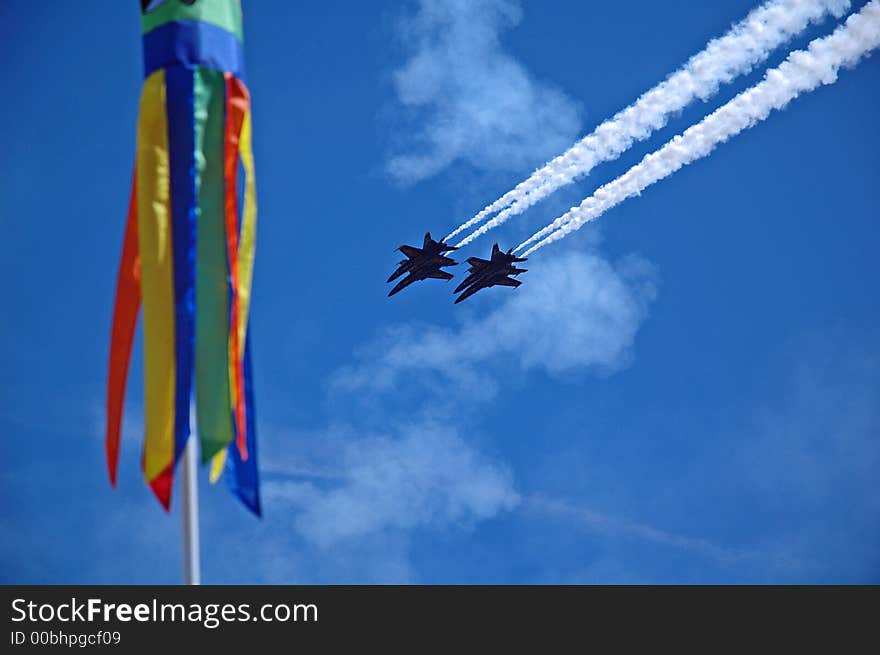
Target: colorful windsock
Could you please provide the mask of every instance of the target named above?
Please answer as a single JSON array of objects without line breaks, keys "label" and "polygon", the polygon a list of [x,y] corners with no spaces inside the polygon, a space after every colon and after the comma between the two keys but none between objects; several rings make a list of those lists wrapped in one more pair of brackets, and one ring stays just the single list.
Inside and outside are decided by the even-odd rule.
[{"label": "colorful windsock", "polygon": [[[107,405],[106,452],[111,483],[115,486],[126,381],[138,312],[143,304],[145,438],[142,461],[145,478],[164,507],[169,509],[174,470],[189,437],[191,397],[195,396],[195,412],[202,462],[213,460],[212,480],[226,468],[230,488],[253,513],[260,514],[248,322],[255,243],[256,204],[249,93],[244,80],[241,0],[141,0],[145,73],[137,131],[136,163],[118,281],[111,340]],[[243,179],[243,200],[239,202],[239,176]]]}]

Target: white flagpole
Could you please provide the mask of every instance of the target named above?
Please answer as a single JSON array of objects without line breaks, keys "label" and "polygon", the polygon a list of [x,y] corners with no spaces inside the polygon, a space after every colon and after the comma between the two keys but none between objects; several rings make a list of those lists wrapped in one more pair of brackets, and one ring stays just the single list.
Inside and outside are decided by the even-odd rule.
[{"label": "white flagpole", "polygon": [[197,439],[194,429],[187,442],[181,464],[182,525],[183,563],[183,585],[200,585],[200,558],[198,500]]}]

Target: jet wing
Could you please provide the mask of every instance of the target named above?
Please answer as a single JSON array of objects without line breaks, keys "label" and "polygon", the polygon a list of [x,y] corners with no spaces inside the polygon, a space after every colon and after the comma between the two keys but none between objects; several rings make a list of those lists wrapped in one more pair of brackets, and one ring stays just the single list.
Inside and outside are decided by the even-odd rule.
[{"label": "jet wing", "polygon": [[471,257],[467,259],[467,260],[474,270],[483,268],[491,264],[491,262],[477,257]]},{"label": "jet wing", "polygon": [[439,254],[426,259],[420,259],[414,262],[411,260],[407,260],[410,262],[416,267],[439,268],[457,265],[460,263],[452,259]]},{"label": "jet wing", "polygon": [[423,254],[423,250],[417,248],[412,246],[407,245],[403,245],[398,248],[406,256],[411,259],[417,258]]},{"label": "jet wing", "polygon": [[453,279],[454,276],[450,273],[441,270],[437,270],[430,273],[426,274],[426,277],[430,278],[448,280]]},{"label": "jet wing", "polygon": [[520,286],[523,282],[507,277],[502,277],[504,278],[494,280],[492,283],[494,285],[499,285],[511,287],[516,287]]},{"label": "jet wing", "polygon": [[456,291],[464,289],[460,296],[458,296],[454,302],[455,305],[468,298],[479,291],[486,288],[497,285],[512,287],[516,288],[520,286],[522,282],[505,276],[487,281],[479,281],[473,283],[469,286],[465,284],[460,285]]},{"label": "jet wing", "polygon": [[435,264],[441,267],[456,265],[458,265],[457,261],[451,258],[441,255],[439,255],[431,260],[432,264]]}]

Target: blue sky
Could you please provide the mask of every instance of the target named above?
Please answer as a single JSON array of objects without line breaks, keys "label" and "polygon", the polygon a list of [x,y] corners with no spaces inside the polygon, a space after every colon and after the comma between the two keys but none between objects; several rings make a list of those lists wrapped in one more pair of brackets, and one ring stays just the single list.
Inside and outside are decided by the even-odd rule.
[{"label": "blue sky", "polygon": [[[251,324],[266,518],[255,521],[219,486],[201,480],[204,582],[213,583],[880,583],[880,306],[877,302],[880,60],[875,56],[621,206],[570,238],[534,254],[520,290],[494,289],[453,307],[452,285],[430,280],[388,300],[385,280],[397,260],[395,246],[446,233],[670,73],[757,4],[750,0],[593,3],[559,0],[488,3],[352,2],[297,3],[265,0],[245,3],[246,51],[253,99],[260,218]],[[0,211],[5,247],[0,269],[8,300],[0,322],[0,490],[0,583],[173,583],[180,580],[179,514],[164,515],[140,477],[142,345],[136,343],[117,491],[110,490],[103,459],[103,409],[110,317],[130,179],[141,70],[137,3],[82,1],[46,9],[38,3],[7,2],[0,5],[0,42],[7,93]],[[494,238],[512,246],[761,77],[757,70],[686,110],[656,135],[473,244],[464,256],[486,254]],[[830,32],[831,21],[808,30],[793,46]],[[427,52],[430,66],[408,73]]]}]

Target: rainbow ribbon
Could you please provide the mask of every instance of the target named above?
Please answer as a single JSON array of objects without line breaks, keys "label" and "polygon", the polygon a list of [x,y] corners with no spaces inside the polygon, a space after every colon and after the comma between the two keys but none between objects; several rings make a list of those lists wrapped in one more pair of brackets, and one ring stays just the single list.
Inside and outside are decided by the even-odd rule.
[{"label": "rainbow ribbon", "polygon": [[[195,383],[195,409],[202,463],[212,461],[211,478],[214,482],[226,468],[230,488],[253,513],[260,515],[250,343],[248,331],[257,214],[249,89],[244,82],[241,0],[141,0],[145,73],[138,123],[136,164],[118,279],[111,339],[107,397],[106,453],[111,484],[116,485],[123,406],[132,343],[141,304],[144,317],[145,435],[142,462],[145,479],[164,507],[169,510],[174,471],[189,437],[191,399]],[[243,200],[239,209],[240,168],[244,182]]]}]

